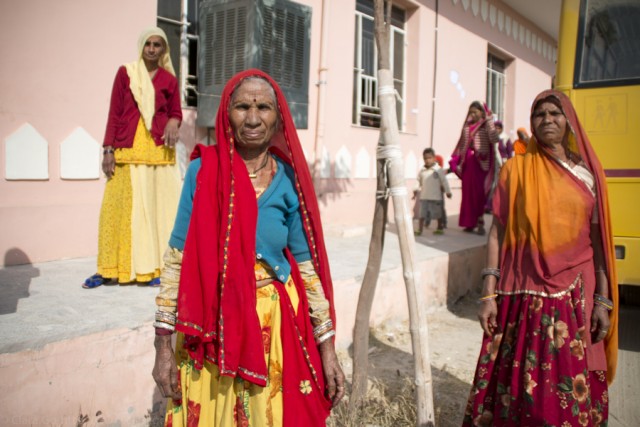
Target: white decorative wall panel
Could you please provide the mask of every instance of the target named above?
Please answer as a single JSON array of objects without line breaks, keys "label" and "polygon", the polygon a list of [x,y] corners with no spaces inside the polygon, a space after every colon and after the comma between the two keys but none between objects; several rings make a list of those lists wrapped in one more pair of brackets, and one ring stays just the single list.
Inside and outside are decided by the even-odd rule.
[{"label": "white decorative wall panel", "polygon": [[412,150],[410,151],[405,158],[405,179],[415,179],[417,175],[418,165],[416,157]]},{"label": "white decorative wall panel", "polygon": [[351,155],[348,149],[343,145],[336,154],[335,168],[334,171],[335,178],[341,178],[343,179],[351,177],[351,173],[352,161]]},{"label": "white decorative wall panel", "polygon": [[27,123],[5,139],[5,168],[7,180],[45,180],[49,178],[48,163],[48,142],[31,125]]},{"label": "white decorative wall panel", "polygon": [[100,145],[84,128],[78,127],[61,143],[60,150],[60,177],[63,179],[77,180],[88,179],[98,179],[100,175],[100,164],[101,160]]},{"label": "white decorative wall panel", "polygon": [[361,147],[356,156],[354,178],[368,178],[371,176],[370,171],[371,158],[367,150],[363,147]]},{"label": "white decorative wall panel", "polygon": [[480,9],[480,0],[472,0],[471,5],[473,15],[477,17],[479,13]]},{"label": "white decorative wall panel", "polygon": [[322,156],[320,166],[320,177],[323,178],[330,178],[331,176],[331,161],[329,153],[326,148],[327,147],[323,147],[322,150]]}]

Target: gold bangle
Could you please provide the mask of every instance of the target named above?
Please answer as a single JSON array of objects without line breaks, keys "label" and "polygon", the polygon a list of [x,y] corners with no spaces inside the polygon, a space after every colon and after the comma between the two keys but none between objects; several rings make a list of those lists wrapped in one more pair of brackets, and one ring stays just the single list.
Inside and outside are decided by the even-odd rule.
[{"label": "gold bangle", "polygon": [[498,296],[498,294],[494,293],[493,294],[487,295],[479,298],[478,301],[481,302],[489,300],[496,299]]}]

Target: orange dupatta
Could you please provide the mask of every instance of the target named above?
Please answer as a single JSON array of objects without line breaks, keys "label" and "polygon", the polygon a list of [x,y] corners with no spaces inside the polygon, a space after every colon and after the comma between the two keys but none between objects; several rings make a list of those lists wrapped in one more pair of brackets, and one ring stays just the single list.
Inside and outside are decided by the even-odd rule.
[{"label": "orange dupatta", "polygon": [[578,119],[575,110],[567,96],[554,90],[547,90],[538,95],[532,106],[532,111],[541,100],[552,96],[559,102],[569,124],[568,149],[579,156],[594,177],[596,192],[595,200],[584,184],[554,158],[543,145],[538,143],[534,131],[524,156],[516,156],[508,161],[502,169],[498,186],[494,199],[494,213],[505,229],[501,252],[501,268],[503,276],[499,284],[499,290],[505,293],[527,292],[549,294],[558,294],[568,289],[580,274],[595,278],[590,236],[591,216],[594,204],[598,204],[598,217],[609,284],[609,297],[615,303],[610,315],[611,325],[605,341],[605,353],[607,361],[607,378],[610,383],[616,374],[618,335],[618,291],[614,249],[606,184],[604,172]]}]

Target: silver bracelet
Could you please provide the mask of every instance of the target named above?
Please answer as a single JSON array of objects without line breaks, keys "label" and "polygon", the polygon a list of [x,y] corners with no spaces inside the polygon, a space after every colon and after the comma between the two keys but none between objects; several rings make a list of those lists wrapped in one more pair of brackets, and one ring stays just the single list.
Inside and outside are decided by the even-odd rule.
[{"label": "silver bracelet", "polygon": [[328,320],[315,327],[314,326],[313,332],[314,336],[318,336],[323,334],[325,332],[330,329],[333,329],[333,323],[331,319],[328,319]]},{"label": "silver bracelet", "polygon": [[153,323],[153,326],[156,328],[167,329],[165,330],[175,331],[175,326],[164,322],[158,321],[157,321]]},{"label": "silver bracelet", "polygon": [[320,344],[325,341],[334,336],[335,334],[335,330],[331,330],[320,336],[315,338],[315,340],[316,344]]},{"label": "silver bracelet", "polygon": [[176,316],[174,313],[158,310],[155,314],[155,319],[157,322],[161,322],[166,323],[171,325],[175,325],[176,321]]},{"label": "silver bracelet", "polygon": [[488,268],[484,268],[481,272],[482,279],[483,281],[485,277],[490,275],[496,277],[497,280],[499,280],[501,276],[500,269],[496,268],[492,268],[486,267]]}]

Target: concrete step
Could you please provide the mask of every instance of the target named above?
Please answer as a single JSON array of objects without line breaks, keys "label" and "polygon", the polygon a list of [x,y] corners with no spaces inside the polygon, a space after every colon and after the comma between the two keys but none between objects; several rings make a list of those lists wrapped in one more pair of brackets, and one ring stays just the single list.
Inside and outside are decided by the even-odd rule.
[{"label": "concrete step", "polygon": [[[84,279],[95,272],[95,257],[9,267],[0,270],[0,376],[3,380],[0,384],[0,425],[77,425],[79,420],[88,420],[85,425],[105,425],[140,426],[161,423],[164,403],[150,375],[154,360],[152,323],[157,289],[141,286],[104,286],[89,290],[80,288]],[[479,272],[483,265],[485,237],[463,233],[455,226],[441,236],[434,236],[431,229],[416,239],[415,256],[418,292],[425,298],[426,309],[444,306],[480,286]],[[332,228],[325,233],[333,277],[338,324],[336,342],[339,349],[349,348],[360,285],[367,261],[370,233],[369,229],[347,230],[343,234]],[[408,317],[398,238],[389,226],[371,320],[372,326],[387,322],[402,322]]]}]

